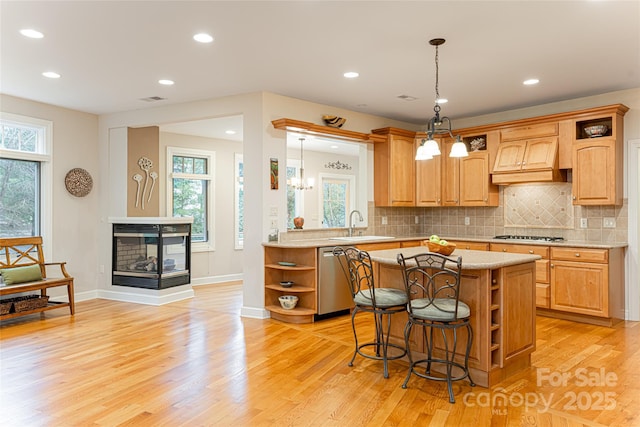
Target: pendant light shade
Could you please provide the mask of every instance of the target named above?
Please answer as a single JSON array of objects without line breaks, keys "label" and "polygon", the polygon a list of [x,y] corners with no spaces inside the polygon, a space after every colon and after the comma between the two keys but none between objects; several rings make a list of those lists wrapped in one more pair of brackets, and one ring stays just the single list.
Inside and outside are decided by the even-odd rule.
[{"label": "pendant light shade", "polygon": [[[440,150],[437,143],[434,139],[434,135],[447,135],[453,139],[454,137],[451,130],[451,121],[447,116],[440,117],[441,108],[438,102],[442,99],[439,93],[439,66],[438,47],[445,43],[445,39],[441,38],[431,39],[429,43],[436,48],[435,61],[436,69],[435,92],[435,98],[434,115],[427,124],[427,140],[420,145],[416,154],[416,158],[425,156],[420,154],[420,149],[424,147],[428,157],[425,157],[425,159],[431,158],[440,154]],[[464,157],[468,155],[467,149],[465,144],[458,135],[449,155],[451,157]]]},{"label": "pendant light shade", "polygon": [[452,146],[451,149],[449,156],[455,158],[466,157],[468,156],[468,152],[466,146],[459,136],[457,136],[456,141]]}]

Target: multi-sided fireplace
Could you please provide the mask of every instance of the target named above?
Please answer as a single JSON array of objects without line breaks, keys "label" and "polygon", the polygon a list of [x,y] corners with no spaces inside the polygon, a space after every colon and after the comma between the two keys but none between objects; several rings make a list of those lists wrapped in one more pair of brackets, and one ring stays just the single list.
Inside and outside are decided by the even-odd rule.
[{"label": "multi-sided fireplace", "polygon": [[113,223],[112,285],[116,285],[152,289],[163,289],[190,283],[190,262],[191,224],[172,219],[168,221],[159,220],[155,223],[141,223],[137,218],[129,223]]}]

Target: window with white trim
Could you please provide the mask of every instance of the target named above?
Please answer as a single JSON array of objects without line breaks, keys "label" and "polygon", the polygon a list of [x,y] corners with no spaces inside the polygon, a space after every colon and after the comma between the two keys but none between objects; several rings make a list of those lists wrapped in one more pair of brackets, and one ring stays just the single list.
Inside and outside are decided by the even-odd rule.
[{"label": "window with white trim", "polygon": [[52,142],[52,123],[48,121],[6,113],[0,113],[0,237],[42,236],[44,241],[50,243],[44,247],[50,247],[52,208],[51,198],[52,190],[52,159],[50,154]]},{"label": "window with white trim", "polygon": [[325,174],[319,174],[321,189],[320,196],[321,200],[319,205],[323,228],[340,228],[349,226],[347,216],[355,204],[355,176],[351,175]]},{"label": "window with white trim", "polygon": [[210,151],[173,147],[167,147],[167,169],[169,173],[169,185],[167,209],[171,216],[178,217],[184,217],[189,216],[194,218],[192,229],[192,251],[207,251],[215,249],[214,228],[214,183],[215,152]]}]

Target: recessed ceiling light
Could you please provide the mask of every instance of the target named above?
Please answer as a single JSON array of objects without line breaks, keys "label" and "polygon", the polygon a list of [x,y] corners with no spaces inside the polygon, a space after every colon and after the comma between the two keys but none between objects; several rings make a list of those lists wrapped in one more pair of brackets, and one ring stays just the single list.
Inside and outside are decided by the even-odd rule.
[{"label": "recessed ceiling light", "polygon": [[346,78],[355,78],[359,76],[359,73],[355,72],[346,72],[342,75]]},{"label": "recessed ceiling light", "polygon": [[162,79],[157,82],[162,85],[165,85],[169,86],[174,84],[174,81],[167,79]]},{"label": "recessed ceiling light", "polygon": [[203,43],[209,43],[213,42],[214,38],[210,35],[205,33],[198,33],[193,36],[193,39],[198,42]]},{"label": "recessed ceiling light", "polygon": [[530,79],[528,79],[524,81],[523,82],[524,85],[534,85],[539,83],[539,80],[534,78]]},{"label": "recessed ceiling light", "polygon": [[43,72],[42,75],[48,78],[55,79],[62,77],[58,73],[51,71],[46,71],[48,72]]},{"label": "recessed ceiling light", "polygon": [[448,102],[448,99],[444,98],[440,98],[435,101],[437,105],[438,104],[444,104]]},{"label": "recessed ceiling light", "polygon": [[236,131],[232,130],[226,130],[225,133],[231,135],[237,134],[236,133]]},{"label": "recessed ceiling light", "polygon": [[330,148],[333,149],[337,149],[339,148],[338,145],[331,145]]},{"label": "recessed ceiling light", "polygon": [[33,29],[23,29],[19,31],[23,36],[36,39],[42,38],[44,37],[43,33]]}]

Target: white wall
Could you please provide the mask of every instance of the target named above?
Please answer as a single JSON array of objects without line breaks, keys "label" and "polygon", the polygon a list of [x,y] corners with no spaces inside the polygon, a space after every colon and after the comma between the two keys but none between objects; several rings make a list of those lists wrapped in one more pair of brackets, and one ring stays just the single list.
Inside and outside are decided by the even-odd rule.
[{"label": "white wall", "polygon": [[[233,180],[234,174],[234,153],[242,153],[243,147],[242,142],[204,138],[194,136],[160,132],[160,166],[159,170],[161,186],[159,186],[159,194],[165,195],[167,190],[167,180],[161,177],[169,177],[166,168],[166,148],[170,146],[207,150],[215,152],[215,208],[214,217],[215,251],[207,252],[193,252],[192,257],[192,283],[197,284],[212,283],[229,280],[236,280],[241,278],[243,267],[243,250],[235,250],[234,221],[235,216],[234,207],[235,180]],[[160,216],[171,216],[167,209],[166,197],[160,197]]]},{"label": "white wall", "polygon": [[[98,160],[98,117],[94,115],[0,94],[0,104],[4,112],[42,119],[53,122],[53,183],[52,205],[53,213],[52,258],[47,261],[67,262],[67,270],[75,279],[74,283],[77,301],[95,298],[98,278],[98,237],[97,226],[99,193],[101,179]],[[73,196],[66,191],[64,180],[68,171],[77,167],[85,169],[91,174],[93,181],[93,190],[86,197],[80,198]],[[54,288],[48,293],[55,299],[64,298],[66,290]]]}]

